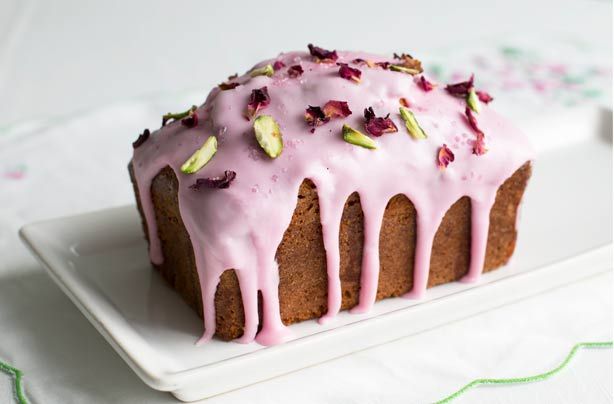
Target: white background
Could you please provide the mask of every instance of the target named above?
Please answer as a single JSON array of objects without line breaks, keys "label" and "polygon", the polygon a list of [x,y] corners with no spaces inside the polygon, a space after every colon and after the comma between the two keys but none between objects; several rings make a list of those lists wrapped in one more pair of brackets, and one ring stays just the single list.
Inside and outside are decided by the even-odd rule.
[{"label": "white background", "polygon": [[203,89],[203,98],[211,87],[235,72],[243,72],[261,59],[272,57],[283,50],[304,49],[309,42],[330,48],[371,50],[381,53],[408,51],[427,58],[430,50],[446,47],[468,46],[493,38],[524,34],[538,41],[551,37],[567,38],[588,43],[611,56],[611,2],[597,0],[431,1],[350,0],[246,1],[120,1],[58,0],[52,1],[0,0],[0,126],[12,122],[67,113],[125,98],[186,89]]},{"label": "white background", "polygon": [[[376,1],[223,2],[185,1],[50,1],[0,0],[0,129],[29,121],[64,116],[120,100],[149,97],[160,93],[202,89],[203,99],[208,89],[232,73],[245,71],[255,62],[284,50],[303,49],[309,41],[329,48],[374,50],[380,53],[408,51],[427,57],[431,49],[471,46],[482,41],[522,33],[538,42],[550,37],[585,42],[611,58],[612,4],[594,0],[560,1]],[[425,390],[437,391],[433,398],[448,395],[450,386],[459,386],[476,377],[523,375],[553,367],[577,341],[612,339],[612,301],[611,274],[607,274],[466,320],[215,398],[210,402],[283,402],[412,403],[413,390],[425,397]],[[26,372],[26,388],[34,402],[174,402],[171,396],[151,390],[138,379],[19,245],[13,231],[14,220],[0,212],[0,245],[4,254],[0,259],[0,360],[11,362]],[[513,403],[576,402],[604,403],[612,401],[612,368],[611,351],[582,352],[571,368],[550,381],[524,386],[476,389],[457,402]],[[49,216],[86,209],[85,204],[71,201],[70,195],[49,195],[49,205],[39,210]],[[10,397],[9,381],[0,373],[0,402]]]}]

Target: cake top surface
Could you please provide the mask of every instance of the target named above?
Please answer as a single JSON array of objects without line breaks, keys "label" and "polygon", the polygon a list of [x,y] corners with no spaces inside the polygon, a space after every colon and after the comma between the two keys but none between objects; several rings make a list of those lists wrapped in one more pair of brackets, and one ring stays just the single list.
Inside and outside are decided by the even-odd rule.
[{"label": "cake top surface", "polygon": [[[533,156],[533,150],[521,130],[490,108],[491,96],[477,92],[472,79],[452,85],[433,83],[423,76],[420,62],[405,54],[391,58],[358,52],[336,52],[310,46],[310,52],[289,52],[256,65],[251,71],[212,90],[204,104],[185,113],[165,116],[162,128],[150,135],[147,130],[134,145],[133,166],[150,238],[150,259],[158,265],[163,259],[151,196],[151,182],[164,167],[170,166],[178,178],[178,199],[182,220],[192,242],[203,298],[205,324],[215,324],[213,299],[220,275],[227,269],[235,269],[241,286],[246,316],[244,341],[254,340],[258,326],[257,290],[265,300],[262,332],[258,332],[259,343],[270,344],[285,339],[279,312],[276,251],[292,218],[300,185],[307,178],[317,187],[320,217],[329,275],[328,318],[340,309],[338,229],[345,202],[352,193],[358,192],[364,216],[364,241],[359,310],[368,310],[375,300],[379,267],[378,249],[380,224],[389,199],[398,194],[405,194],[417,209],[417,241],[412,296],[420,296],[426,290],[432,239],[447,209],[464,195],[472,199],[472,258],[468,276],[475,279],[481,273],[488,231],[488,216],[499,186]],[[204,339],[212,337],[215,327],[207,326]]]},{"label": "cake top surface", "polygon": [[[227,170],[237,174],[227,189],[207,189],[203,187],[193,193],[194,199],[215,193],[226,195],[248,195],[251,202],[267,199],[281,188],[295,188],[296,176],[332,175],[341,170],[344,176],[359,176],[360,187],[374,187],[388,178],[397,177],[392,173],[412,174],[407,182],[455,182],[475,185],[511,175],[510,166],[517,167],[530,158],[532,151],[527,139],[514,124],[495,113],[490,105],[478,101],[480,113],[472,113],[485,137],[486,154],[474,155],[477,135],[466,116],[466,97],[450,95],[444,83],[434,83],[433,89],[427,92],[421,82],[422,74],[414,75],[383,68],[373,62],[400,63],[398,59],[359,52],[335,52],[339,56],[334,62],[324,63],[308,52],[289,52],[258,64],[249,72],[228,82],[241,84],[228,90],[213,89],[204,104],[197,109],[198,126],[190,128],[178,121],[169,123],[154,133],[147,142],[135,150],[135,163],[139,165],[151,160],[165,160],[185,182],[185,186],[192,186],[199,178],[222,177]],[[268,102],[263,102],[255,115],[269,115],[278,123],[283,141],[283,149],[277,158],[271,159],[259,145],[254,135],[254,117],[247,119],[251,93],[264,88],[268,94]],[[333,117],[316,128],[306,121],[306,109],[311,106],[324,107],[330,100],[346,102],[351,114],[346,117]],[[217,137],[218,149],[214,157],[196,173],[186,175],[178,170],[209,136]],[[373,137],[366,128],[364,110],[371,107],[377,117],[389,117],[397,131]],[[345,142],[341,132],[344,123],[374,140],[376,149],[369,149]],[[401,103],[405,103],[426,135],[427,139],[415,139],[409,133],[399,111]],[[360,71],[360,82],[341,77],[339,63]],[[250,72],[268,65],[282,66],[270,76],[262,75],[251,77]],[[455,159],[446,167],[440,167],[440,151],[445,144]],[[294,76],[295,66],[301,66],[302,74]]]}]

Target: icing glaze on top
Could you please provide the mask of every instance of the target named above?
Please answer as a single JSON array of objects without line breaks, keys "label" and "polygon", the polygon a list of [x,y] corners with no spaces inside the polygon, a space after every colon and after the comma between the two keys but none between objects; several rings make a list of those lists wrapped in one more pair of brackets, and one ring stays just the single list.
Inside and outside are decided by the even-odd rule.
[{"label": "icing glaze on top", "polygon": [[[287,66],[300,64],[305,72],[298,78],[289,78],[286,67],[276,71],[273,77],[244,75],[234,80],[243,84],[231,90],[213,89],[204,104],[198,108],[199,126],[189,129],[176,122],[165,125],[134,151],[133,166],[150,237],[150,259],[159,265],[163,260],[150,193],[151,181],[164,167],[170,166],[178,177],[180,213],[193,245],[202,293],[205,329],[202,342],[215,334],[214,298],[220,275],[227,269],[235,269],[240,285],[245,313],[245,327],[240,342],[256,341],[267,346],[286,340],[290,334],[280,317],[278,294],[278,269],[275,259],[276,250],[292,217],[300,184],[310,178],[317,187],[328,274],[328,311],[320,322],[333,318],[341,307],[341,289],[339,277],[339,227],[344,204],[351,193],[358,192],[364,214],[364,243],[359,301],[353,312],[367,312],[375,302],[379,270],[379,232],[387,202],[396,194],[406,194],[417,210],[417,236],[413,288],[405,297],[420,298],[426,291],[433,238],[447,209],[462,196],[469,196],[472,201],[472,231],[470,269],[464,280],[476,281],[483,269],[490,213],[499,186],[534,155],[528,139],[512,124],[483,103],[477,119],[486,137],[487,154],[479,156],[471,154],[475,136],[465,117],[466,100],[449,95],[441,85],[426,93],[417,83],[418,78],[404,73],[353,65],[362,71],[362,81],[358,83],[340,78],[336,64],[317,63],[307,52],[291,52],[261,63],[256,68],[280,60]],[[272,101],[259,114],[271,115],[280,125],[285,149],[277,159],[270,159],[256,142],[251,123],[244,116],[251,91],[266,86]],[[363,111],[372,106],[377,116],[389,115],[400,131],[375,138],[377,149],[370,150],[347,143],[342,138],[341,127],[345,123],[365,134]],[[304,116],[307,105],[322,106],[329,100],[347,101],[353,113],[346,118],[331,120],[311,133]],[[218,151],[211,161],[195,174],[183,174],[179,168],[212,134],[218,138]],[[409,135],[399,114],[399,100],[406,97],[417,120],[428,136],[427,140],[416,140]],[[227,189],[190,189],[197,179],[222,175],[227,170],[236,171],[236,178]],[[356,52],[340,52],[337,62],[348,63],[357,58],[386,62],[386,57]],[[454,152],[455,160],[444,170],[438,169],[437,154],[444,143]],[[258,332],[258,291],[262,292],[263,304],[262,330]]]}]

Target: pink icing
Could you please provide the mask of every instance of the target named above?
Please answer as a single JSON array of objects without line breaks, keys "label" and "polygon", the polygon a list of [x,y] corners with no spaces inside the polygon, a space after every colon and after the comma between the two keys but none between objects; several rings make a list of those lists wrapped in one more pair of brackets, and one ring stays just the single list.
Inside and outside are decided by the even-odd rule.
[{"label": "pink icing", "polygon": [[[465,100],[447,94],[443,85],[424,93],[409,74],[353,65],[363,71],[360,84],[340,78],[336,64],[317,64],[307,52],[292,52],[262,63],[258,67],[279,60],[287,66],[301,64],[305,74],[291,79],[283,68],[270,77],[245,75],[236,79],[244,85],[228,91],[212,90],[204,104],[198,108],[199,126],[189,130],[176,121],[162,128],[133,153],[134,169],[150,237],[150,259],[159,265],[163,260],[150,193],[152,179],[166,166],[170,166],[178,177],[180,213],[192,241],[202,291],[205,331],[201,341],[206,341],[215,334],[214,296],[220,275],[227,269],[234,268],[239,280],[245,313],[245,330],[240,342],[256,341],[265,345],[280,343],[291,335],[280,319],[278,288],[279,279],[275,254],[292,217],[300,184],[308,177],[317,187],[328,274],[328,311],[319,322],[330,320],[340,311],[341,289],[339,277],[339,227],[344,204],[351,193],[358,192],[364,214],[364,245],[359,303],[351,312],[367,312],[375,302],[379,271],[379,232],[387,202],[395,195],[404,194],[412,201],[417,212],[417,236],[413,289],[404,297],[420,299],[426,291],[433,238],[446,211],[459,197],[468,196],[472,199],[472,232],[470,269],[464,280],[476,281],[482,272],[489,224],[489,213],[499,186],[534,154],[526,137],[513,125],[496,114],[490,106],[482,104],[477,120],[486,137],[488,152],[480,157],[472,154],[474,134],[465,119]],[[273,116],[283,132],[284,150],[276,160],[268,158],[255,141],[252,125],[244,116],[251,90],[268,86],[271,103],[259,113]],[[363,132],[363,109],[373,106],[377,116],[389,115],[400,131],[375,138],[378,149],[370,150],[346,143],[341,137],[341,126],[345,123]],[[329,100],[347,101],[353,114],[344,119],[333,119],[311,133],[304,119],[307,105],[322,106]],[[218,152],[208,164],[194,175],[183,174],[179,168],[211,134],[218,137]],[[428,136],[428,140],[416,140],[409,135],[398,112],[400,97],[408,99],[417,120]],[[228,189],[203,189],[196,191],[189,188],[198,178],[221,176],[226,169],[238,174]],[[455,160],[443,171],[437,167],[437,151],[444,144],[454,145]],[[387,58],[363,53],[339,52],[339,62],[348,63],[357,58],[383,62]],[[258,334],[258,290],[263,296],[263,325]]]}]

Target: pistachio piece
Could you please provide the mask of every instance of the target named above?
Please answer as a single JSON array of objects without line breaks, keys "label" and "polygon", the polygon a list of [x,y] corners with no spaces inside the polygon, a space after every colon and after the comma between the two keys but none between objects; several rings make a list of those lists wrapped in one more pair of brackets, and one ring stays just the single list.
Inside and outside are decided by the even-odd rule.
[{"label": "pistachio piece", "polygon": [[412,75],[420,74],[420,70],[415,69],[396,64],[392,64],[389,66],[389,70],[397,72],[400,72]]},{"label": "pistachio piece", "polygon": [[181,171],[186,174],[192,174],[198,171],[208,163],[217,151],[217,140],[215,136],[210,136],[199,149],[195,151],[193,155],[181,166]]},{"label": "pistachio piece", "polygon": [[268,64],[264,66],[259,68],[254,69],[250,72],[250,76],[253,77],[264,75],[270,77],[274,74],[274,69],[272,65]]},{"label": "pistachio piece", "polygon": [[278,124],[274,119],[274,118],[268,115],[259,115],[254,121],[253,126],[256,139],[261,147],[270,158],[275,158],[279,156],[283,149],[283,144],[282,135]]},{"label": "pistachio piece", "polygon": [[376,149],[377,147],[375,141],[364,134],[352,128],[346,124],[344,124],[342,130],[343,140],[351,144],[363,147],[369,149]]},{"label": "pistachio piece", "polygon": [[473,111],[476,113],[480,112],[479,100],[475,90],[472,86],[468,92],[466,99],[467,106]]},{"label": "pistachio piece", "polygon": [[410,135],[415,139],[426,139],[427,135],[418,123],[413,113],[408,108],[401,106],[399,109],[400,114],[405,123],[405,125]]}]

